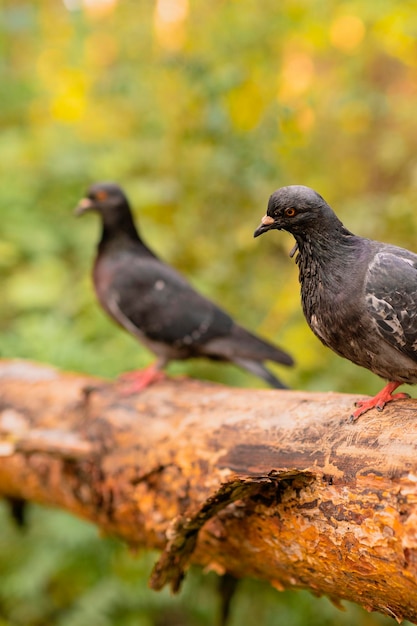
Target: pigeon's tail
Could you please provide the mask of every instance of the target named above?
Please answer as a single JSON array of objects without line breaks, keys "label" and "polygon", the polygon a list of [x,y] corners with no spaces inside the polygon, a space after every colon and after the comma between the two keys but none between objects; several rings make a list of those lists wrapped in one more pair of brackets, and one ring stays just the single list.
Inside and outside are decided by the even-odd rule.
[{"label": "pigeon's tail", "polygon": [[294,360],[290,355],[278,347],[267,341],[253,334],[235,323],[231,333],[227,336],[231,346],[233,347],[231,357],[235,362],[235,357],[261,362],[266,361],[270,361],[289,366],[294,365]]},{"label": "pigeon's tail", "polygon": [[278,389],[288,389],[288,387],[280,380],[276,377],[260,362],[242,358],[237,357],[232,360],[236,365],[262,379],[268,384],[272,387]]},{"label": "pigeon's tail", "polygon": [[289,366],[293,365],[294,362],[291,356],[279,348],[255,335],[235,324],[227,335],[215,339],[204,345],[204,355],[210,358],[218,359],[231,362],[237,365],[262,379],[274,388],[279,388],[284,389],[287,387],[278,379],[264,366],[263,362],[268,360]]}]

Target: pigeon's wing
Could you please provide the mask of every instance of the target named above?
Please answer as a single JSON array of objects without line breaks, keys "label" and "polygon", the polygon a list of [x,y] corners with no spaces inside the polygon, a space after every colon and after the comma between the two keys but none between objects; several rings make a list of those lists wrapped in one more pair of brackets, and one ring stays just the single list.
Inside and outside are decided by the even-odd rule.
[{"label": "pigeon's wing", "polygon": [[107,308],[120,324],[138,335],[143,334],[150,340],[167,344],[176,348],[189,348],[191,352],[211,340],[228,334],[233,325],[233,320],[213,303],[195,291],[187,281],[172,268],[156,258],[131,255],[118,266],[113,267],[112,277],[107,292]]},{"label": "pigeon's wing", "polygon": [[128,253],[123,255],[117,261],[111,260],[110,267],[103,261],[95,279],[96,290],[104,307],[120,325],[143,341],[147,340],[171,347],[178,356],[205,356],[209,358],[231,361],[263,378],[273,386],[282,387],[282,383],[258,363],[269,360],[288,365],[294,364],[292,357],[276,346],[254,335],[234,322],[230,316],[210,300],[201,295],[173,268],[154,257]]},{"label": "pigeon's wing", "polygon": [[417,360],[417,255],[403,249],[392,247],[388,247],[376,254],[368,269],[365,281],[365,294],[368,310],[373,318],[382,337],[391,345],[414,360]]}]

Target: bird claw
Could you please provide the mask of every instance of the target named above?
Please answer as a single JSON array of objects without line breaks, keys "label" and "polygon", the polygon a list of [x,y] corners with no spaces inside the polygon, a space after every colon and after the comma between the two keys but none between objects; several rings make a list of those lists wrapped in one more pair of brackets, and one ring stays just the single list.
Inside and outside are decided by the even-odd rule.
[{"label": "bird claw", "polygon": [[122,395],[132,395],[140,392],[152,384],[166,378],[165,373],[157,369],[154,364],[142,370],[127,372],[119,376],[119,382],[126,387],[121,390]]},{"label": "bird claw", "polygon": [[391,386],[391,391],[386,387],[374,397],[367,400],[360,400],[354,403],[354,406],[358,409],[352,413],[349,418],[349,422],[352,423],[356,421],[360,416],[372,408],[376,408],[378,412],[382,412],[385,406],[389,402],[404,399],[409,399],[410,395],[407,393],[400,393],[392,394],[393,389]]}]

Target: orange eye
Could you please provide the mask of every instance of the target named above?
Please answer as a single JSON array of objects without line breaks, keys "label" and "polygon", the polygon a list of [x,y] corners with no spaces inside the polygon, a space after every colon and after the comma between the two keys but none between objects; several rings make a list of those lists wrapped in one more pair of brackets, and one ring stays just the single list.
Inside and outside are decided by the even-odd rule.
[{"label": "orange eye", "polygon": [[103,190],[104,191],[98,191],[96,194],[96,196],[97,200],[102,201],[106,200],[107,196],[108,196],[107,192]]},{"label": "orange eye", "polygon": [[296,210],[293,208],[286,208],[284,212],[285,216],[288,217],[292,217],[296,215]]}]

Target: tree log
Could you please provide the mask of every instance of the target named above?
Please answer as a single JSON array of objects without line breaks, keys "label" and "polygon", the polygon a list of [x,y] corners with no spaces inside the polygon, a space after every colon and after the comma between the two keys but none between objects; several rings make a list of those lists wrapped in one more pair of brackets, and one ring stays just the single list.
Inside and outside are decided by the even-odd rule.
[{"label": "tree log", "polygon": [[136,395],[123,396],[118,384],[80,375],[61,373],[47,366],[17,361],[2,361],[0,365],[0,495],[57,506],[96,523],[103,531],[122,537],[129,545],[158,548],[163,552],[151,576],[150,585],[157,590],[168,583],[176,590],[190,561],[238,577],[250,576],[268,580],[277,588],[306,588],[337,600],[345,599],[396,618],[417,622],[417,401],[409,399],[388,405],[381,414],[373,410],[352,424],[348,419],[356,397],[344,394],[227,388],[221,385],[185,379],[167,379]]}]

